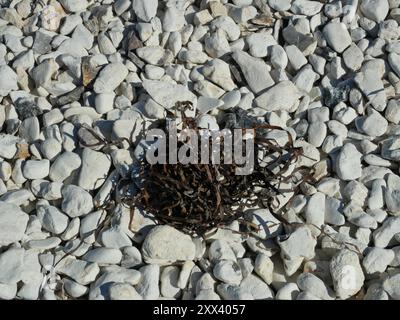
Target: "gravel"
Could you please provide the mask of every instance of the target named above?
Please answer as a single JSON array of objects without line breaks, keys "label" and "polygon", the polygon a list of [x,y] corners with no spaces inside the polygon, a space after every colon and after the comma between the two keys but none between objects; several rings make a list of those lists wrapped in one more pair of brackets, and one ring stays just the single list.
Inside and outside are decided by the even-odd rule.
[{"label": "gravel", "polygon": [[[83,0],[36,1],[2,1],[0,23],[0,299],[91,299],[106,300],[185,299],[209,300],[232,299],[320,300],[351,299],[379,300],[400,299],[400,197],[399,153],[400,141],[400,16],[399,1],[377,0],[344,1],[274,0],[193,1],[119,0],[115,1]],[[284,146],[290,135],[296,147],[302,147],[304,153],[288,169],[288,175],[304,166],[313,168],[313,181],[301,183],[295,196],[291,190],[295,186],[281,182],[287,190],[276,196],[284,210],[280,213],[291,224],[285,225],[266,208],[248,208],[244,215],[246,222],[261,227],[251,235],[240,233],[238,220],[204,239],[185,234],[170,226],[157,226],[147,212],[131,211],[120,204],[105,206],[109,200],[116,200],[115,188],[118,180],[132,178],[146,146],[143,138],[147,130],[170,115],[176,102],[190,101],[194,107],[190,114],[198,113],[197,125],[202,128],[220,129],[217,122],[223,112],[239,107],[269,124],[280,127],[271,131],[267,137]]]}]

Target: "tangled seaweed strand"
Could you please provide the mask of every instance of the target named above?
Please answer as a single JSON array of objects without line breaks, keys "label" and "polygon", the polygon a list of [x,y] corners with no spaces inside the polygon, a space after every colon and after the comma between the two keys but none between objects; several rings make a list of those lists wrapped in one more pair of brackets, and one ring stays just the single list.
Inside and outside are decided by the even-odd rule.
[{"label": "tangled seaweed strand", "polygon": [[[295,148],[291,137],[288,132],[288,142],[284,147],[280,147],[275,140],[264,138],[265,134],[272,130],[282,128],[261,123],[253,117],[248,116],[244,110],[237,109],[233,112],[226,114],[220,125],[231,130],[235,128],[248,129],[253,129],[255,139],[254,166],[253,172],[248,175],[235,175],[236,164],[224,164],[222,160],[219,164],[201,164],[199,158],[199,164],[150,164],[144,160],[141,168],[140,177],[143,183],[137,194],[132,198],[126,200],[129,204],[153,215],[159,224],[168,224],[186,233],[203,236],[207,232],[217,227],[225,227],[235,220],[239,220],[244,223],[243,214],[246,208],[267,207],[274,213],[273,199],[282,192],[279,188],[280,182],[295,181],[294,174],[284,175],[292,164],[296,162],[303,152],[302,148]],[[184,111],[191,106],[187,101],[176,106],[181,113],[182,129],[189,128],[198,130],[195,118],[186,117]],[[306,168],[307,172],[303,177],[309,177],[310,168]],[[168,133],[164,124],[163,132]],[[283,222],[282,217],[276,216]],[[264,156],[259,158],[260,152]],[[266,157],[269,161],[265,162]]]}]

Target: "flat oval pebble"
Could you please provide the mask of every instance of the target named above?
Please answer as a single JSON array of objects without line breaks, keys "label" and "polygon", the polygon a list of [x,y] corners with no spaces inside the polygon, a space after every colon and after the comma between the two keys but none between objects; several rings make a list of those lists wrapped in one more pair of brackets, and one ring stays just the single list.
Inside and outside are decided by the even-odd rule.
[{"label": "flat oval pebble", "polygon": [[67,214],[72,218],[88,214],[93,208],[93,203],[91,195],[86,191],[82,188],[77,186],[72,185],[68,185],[63,187],[62,192],[63,198],[61,206],[63,211]]},{"label": "flat oval pebble", "polygon": [[147,236],[142,246],[142,253],[144,260],[149,263],[168,264],[177,261],[193,260],[195,256],[195,245],[189,236],[184,234],[169,226],[157,226],[152,229]]}]

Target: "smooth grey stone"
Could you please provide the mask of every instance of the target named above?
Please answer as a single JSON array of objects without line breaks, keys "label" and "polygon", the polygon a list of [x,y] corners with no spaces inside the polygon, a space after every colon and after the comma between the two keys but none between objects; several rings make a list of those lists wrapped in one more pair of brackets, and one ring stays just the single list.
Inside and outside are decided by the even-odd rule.
[{"label": "smooth grey stone", "polygon": [[82,188],[78,186],[72,185],[67,185],[62,188],[62,196],[63,196],[61,205],[62,211],[72,218],[85,215],[89,213],[93,208],[93,203],[92,196],[86,191]]}]

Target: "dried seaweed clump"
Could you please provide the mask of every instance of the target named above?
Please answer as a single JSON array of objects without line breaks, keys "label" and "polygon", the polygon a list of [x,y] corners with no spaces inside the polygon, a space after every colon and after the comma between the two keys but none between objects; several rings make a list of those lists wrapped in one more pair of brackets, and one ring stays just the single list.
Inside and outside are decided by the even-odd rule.
[{"label": "dried seaweed clump", "polygon": [[[254,171],[248,175],[235,175],[236,164],[225,164],[222,158],[219,164],[201,164],[199,158],[199,164],[150,164],[143,159],[140,175],[142,184],[136,195],[128,201],[132,205],[153,215],[159,224],[168,224],[186,233],[203,236],[207,232],[216,227],[224,227],[235,220],[244,223],[243,213],[246,208],[267,207],[276,215],[276,196],[281,193],[280,186],[281,182],[291,182],[296,189],[302,180],[310,176],[310,168],[299,168],[293,170],[298,157],[302,155],[302,148],[294,148],[291,136],[288,132],[288,141],[284,146],[280,146],[275,140],[266,137],[271,130],[283,130],[282,128],[261,123],[240,108],[224,114],[219,120],[220,128],[226,128],[230,130],[241,128],[253,129],[254,135]],[[198,130],[196,118],[187,117],[181,112],[182,129],[189,128]],[[161,127],[168,135],[165,122]],[[180,104],[180,111],[184,110]],[[210,142],[210,155],[212,151]]]}]

